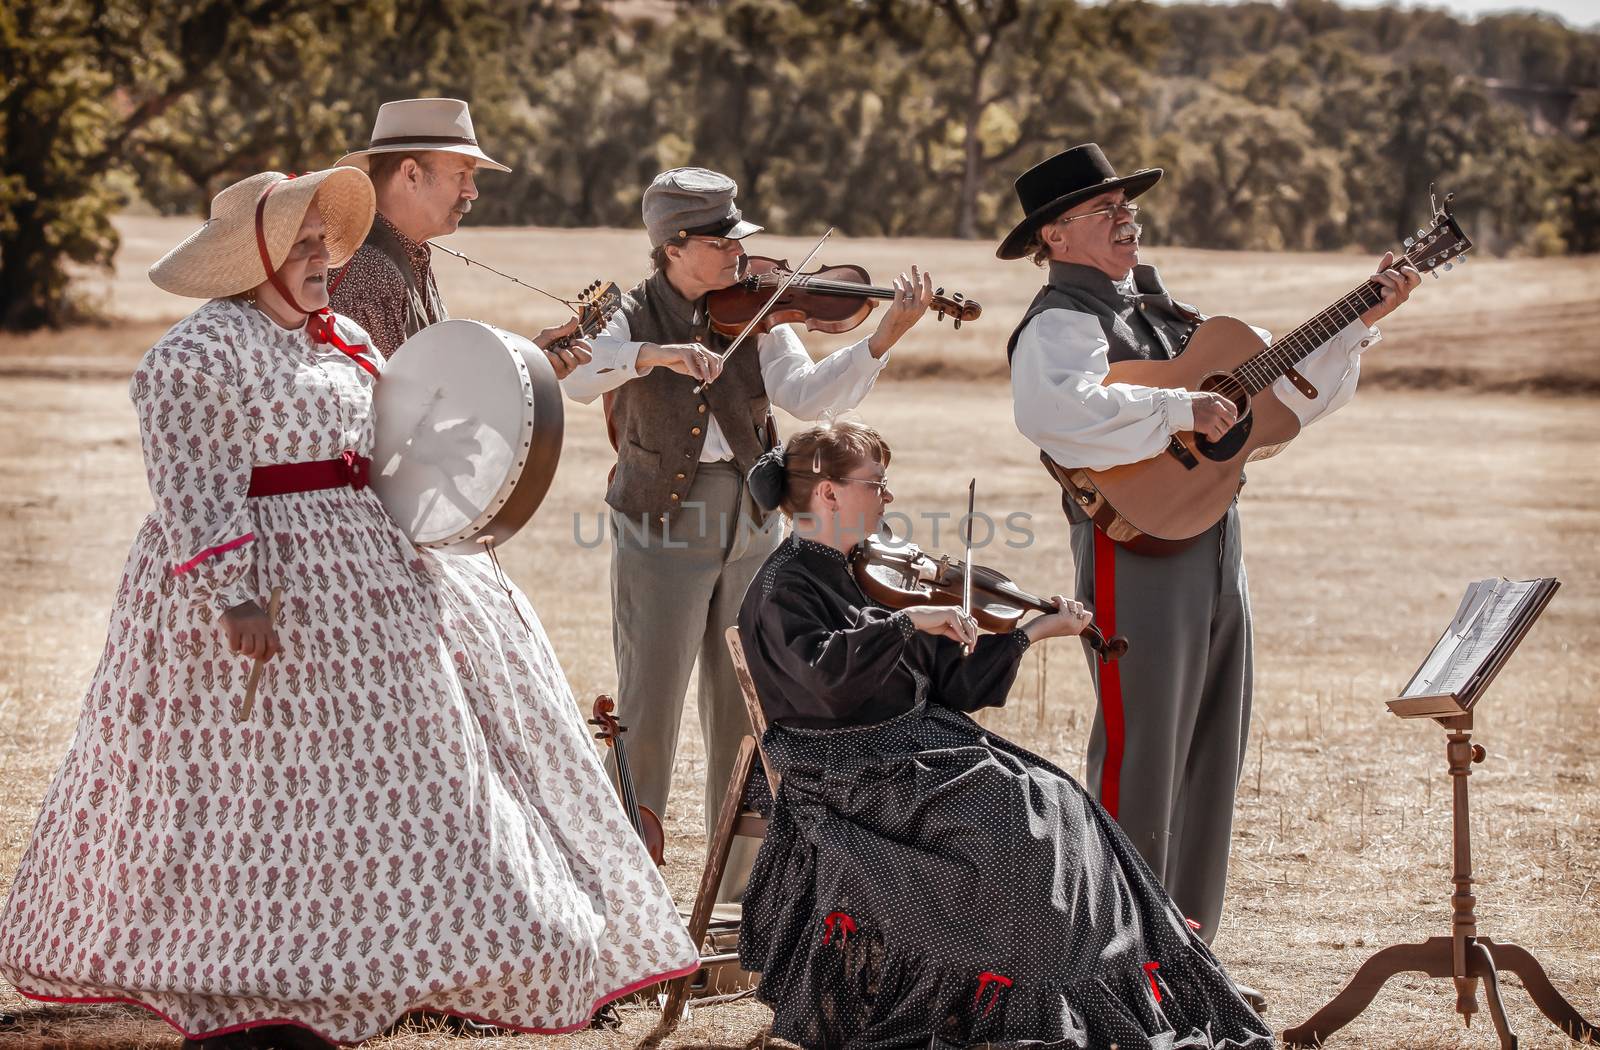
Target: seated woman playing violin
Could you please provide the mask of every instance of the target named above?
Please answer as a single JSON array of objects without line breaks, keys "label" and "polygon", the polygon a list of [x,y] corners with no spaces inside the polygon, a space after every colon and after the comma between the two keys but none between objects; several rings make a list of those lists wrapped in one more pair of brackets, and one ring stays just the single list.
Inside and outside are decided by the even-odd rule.
[{"label": "seated woman playing violin", "polygon": [[776,1011],[774,1034],[808,1047],[942,1047],[992,1043],[1083,1047],[1269,1047],[1273,1038],[1108,815],[1063,770],[978,726],[966,712],[1003,704],[1029,644],[1085,631],[1091,620],[1080,604],[1057,597],[1048,612],[1008,633],[983,635],[961,608],[924,605],[890,611],[865,596],[850,562],[864,534],[878,528],[888,501],[889,446],[874,430],[856,422],[812,426],[761,459],[749,478],[752,494],[789,517],[795,529],[769,558],[746,594],[738,620],[749,666],[770,725],[763,748],[781,783],[744,902],[739,955],[745,968],[762,973],[758,995]]}]

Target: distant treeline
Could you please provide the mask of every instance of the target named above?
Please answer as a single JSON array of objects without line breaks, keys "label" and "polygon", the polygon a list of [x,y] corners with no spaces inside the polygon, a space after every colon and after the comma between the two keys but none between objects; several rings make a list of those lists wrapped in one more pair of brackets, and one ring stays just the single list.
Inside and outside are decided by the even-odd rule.
[{"label": "distant treeline", "polygon": [[1011,180],[1033,162],[1077,141],[1098,140],[1121,169],[1162,164],[1169,176],[1142,215],[1154,241],[1202,247],[1278,249],[1383,248],[1426,220],[1430,184],[1456,195],[1456,209],[1488,251],[1550,254],[1600,251],[1600,36],[1536,15],[1490,16],[1469,24],[1432,10],[1347,9],[1324,0],[1166,7],[1130,0],[1089,7],[1061,0],[631,0],[610,4],[565,0],[189,0],[66,0],[0,7],[0,324],[20,329],[72,318],[68,262],[107,265],[117,247],[109,216],[134,196],[165,212],[201,213],[217,188],[248,172],[323,167],[365,140],[380,102],[420,94],[469,98],[480,139],[514,174],[485,176],[475,222],[561,226],[638,224],[639,193],[655,172],[687,162],[722,169],[740,181],[742,202],[774,231],[803,234],[834,225],[850,235],[998,237],[1018,216]]}]

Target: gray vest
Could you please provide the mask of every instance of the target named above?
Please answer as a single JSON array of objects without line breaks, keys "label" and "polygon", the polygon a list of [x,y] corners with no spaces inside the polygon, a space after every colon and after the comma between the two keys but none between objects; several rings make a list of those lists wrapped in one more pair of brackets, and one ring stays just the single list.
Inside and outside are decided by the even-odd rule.
[{"label": "gray vest", "polygon": [[[664,518],[676,511],[686,497],[699,465],[708,416],[716,420],[741,471],[747,474],[761,455],[777,441],[754,336],[729,357],[719,378],[696,395],[696,380],[660,366],[606,394],[608,429],[618,455],[606,496],[607,504],[622,514]],[[658,343],[704,342],[721,352],[729,341],[711,331],[702,303],[688,303],[659,271],[624,295],[621,311],[628,321],[631,340]]]},{"label": "gray vest", "polygon": [[1131,359],[1164,360],[1177,356],[1203,317],[1196,309],[1173,299],[1165,289],[1155,268],[1144,265],[1135,266],[1132,272],[1134,292],[1124,293],[1104,272],[1088,266],[1052,261],[1049,266],[1049,282],[1039,291],[1007,343],[1008,362],[1023,328],[1036,316],[1048,309],[1066,309],[1090,314],[1099,319],[1109,344],[1108,357],[1109,364]]},{"label": "gray vest", "polygon": [[[1008,362],[1024,327],[1036,316],[1048,309],[1066,309],[1089,314],[1099,320],[1108,342],[1108,363],[1134,359],[1165,360],[1178,355],[1203,317],[1194,308],[1170,298],[1153,267],[1142,265],[1133,268],[1133,292],[1124,293],[1103,271],[1087,266],[1051,261],[1048,283],[1039,291],[1007,343]],[[1069,520],[1080,523],[1091,518],[1117,542],[1132,542],[1138,534],[1124,525],[1109,505],[1091,495],[1092,487],[1084,483],[1077,470],[1054,462],[1046,452],[1040,451],[1041,462],[1063,489],[1063,508]]]}]

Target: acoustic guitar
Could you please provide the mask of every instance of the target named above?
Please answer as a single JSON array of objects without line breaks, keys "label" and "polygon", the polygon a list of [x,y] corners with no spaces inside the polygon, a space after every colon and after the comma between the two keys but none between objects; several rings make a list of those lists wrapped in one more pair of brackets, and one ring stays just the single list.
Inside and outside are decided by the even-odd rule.
[{"label": "acoustic guitar", "polygon": [[[1174,435],[1165,450],[1152,458],[1103,470],[1067,467],[1043,458],[1072,501],[1118,544],[1139,554],[1168,555],[1188,547],[1224,516],[1243,483],[1243,468],[1250,460],[1271,455],[1296,436],[1302,427],[1296,414],[1280,400],[1272,386],[1298,363],[1381,301],[1381,286],[1370,279],[1268,347],[1245,322],[1224,315],[1207,319],[1194,330],[1178,356],[1166,361],[1133,360],[1112,364],[1103,382],[1212,392],[1231,399],[1238,409],[1238,422],[1217,442],[1195,431]],[[1429,227],[1406,239],[1402,260],[1425,274],[1451,269],[1472,245],[1451,214],[1448,196]]]}]

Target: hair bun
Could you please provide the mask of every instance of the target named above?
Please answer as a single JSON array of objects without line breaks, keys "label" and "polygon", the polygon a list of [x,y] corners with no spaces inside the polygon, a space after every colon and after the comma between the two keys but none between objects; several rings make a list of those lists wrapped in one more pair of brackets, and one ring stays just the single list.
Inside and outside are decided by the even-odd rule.
[{"label": "hair bun", "polygon": [[765,511],[773,511],[779,507],[784,496],[787,480],[784,446],[780,442],[760,457],[749,473],[748,482],[751,494],[759,507]]}]

